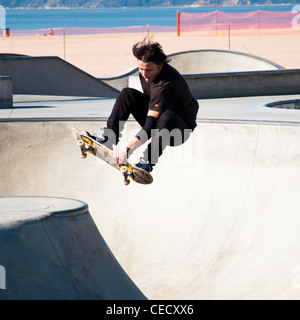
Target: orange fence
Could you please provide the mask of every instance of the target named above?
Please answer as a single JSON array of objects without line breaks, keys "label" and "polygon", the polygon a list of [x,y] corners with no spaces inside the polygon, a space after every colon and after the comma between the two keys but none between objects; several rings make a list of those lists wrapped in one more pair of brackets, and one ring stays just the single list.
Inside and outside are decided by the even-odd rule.
[{"label": "orange fence", "polygon": [[272,11],[266,11],[258,10],[258,11],[239,13],[230,13],[219,11],[200,13],[196,13],[178,12],[177,19],[177,33],[179,37],[182,32],[198,32],[204,35],[222,35],[225,33],[230,32],[233,34],[265,34],[296,33],[300,33],[300,11],[282,11],[278,12]]}]

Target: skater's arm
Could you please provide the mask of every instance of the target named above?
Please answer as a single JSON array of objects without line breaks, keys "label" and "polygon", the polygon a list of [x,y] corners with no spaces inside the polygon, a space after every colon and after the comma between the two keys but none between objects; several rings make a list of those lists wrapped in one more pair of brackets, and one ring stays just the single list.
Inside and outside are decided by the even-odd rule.
[{"label": "skater's arm", "polygon": [[132,153],[142,145],[142,144],[139,139],[135,137],[130,143],[129,143],[127,148],[122,150],[118,153],[116,155],[116,161],[118,164],[125,163]]},{"label": "skater's arm", "polygon": [[142,145],[141,141],[137,138],[135,137],[128,145],[128,149],[130,149],[130,153],[134,152],[137,149]]},{"label": "skater's arm", "polygon": [[159,111],[149,110],[146,118],[145,123],[141,129],[136,135],[136,138],[143,144],[150,139],[151,135],[151,130],[156,128],[157,124],[157,119],[159,118],[160,114],[160,112]]}]

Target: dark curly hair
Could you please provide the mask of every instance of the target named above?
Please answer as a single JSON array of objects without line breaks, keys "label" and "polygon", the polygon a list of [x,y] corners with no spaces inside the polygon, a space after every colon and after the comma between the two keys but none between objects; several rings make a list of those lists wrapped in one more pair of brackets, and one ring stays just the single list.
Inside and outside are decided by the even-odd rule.
[{"label": "dark curly hair", "polygon": [[151,38],[143,38],[145,39],[133,45],[132,51],[134,56],[139,60],[143,61],[144,62],[152,62],[158,65],[169,63],[171,59],[170,59],[165,55],[161,46],[158,42],[154,42]]}]

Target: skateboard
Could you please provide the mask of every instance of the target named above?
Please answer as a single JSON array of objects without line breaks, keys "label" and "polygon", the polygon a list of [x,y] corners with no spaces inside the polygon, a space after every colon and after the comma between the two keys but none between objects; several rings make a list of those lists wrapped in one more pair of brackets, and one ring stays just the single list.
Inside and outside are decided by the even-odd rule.
[{"label": "skateboard", "polygon": [[81,158],[84,159],[87,157],[87,153],[90,153],[95,156],[107,163],[121,172],[124,178],[124,184],[127,185],[130,183],[130,179],[140,184],[150,184],[153,182],[153,178],[150,173],[128,162],[121,164],[117,164],[115,153],[111,150],[103,145],[99,143],[95,140],[80,132],[74,128],[72,128],[73,137],[77,140],[77,144],[81,151]]}]

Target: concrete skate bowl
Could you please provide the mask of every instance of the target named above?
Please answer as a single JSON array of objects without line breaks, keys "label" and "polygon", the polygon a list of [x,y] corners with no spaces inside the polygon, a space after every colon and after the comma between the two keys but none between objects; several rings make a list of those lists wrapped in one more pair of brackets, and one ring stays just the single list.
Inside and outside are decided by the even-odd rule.
[{"label": "concrete skate bowl", "polygon": [[[92,217],[111,251],[128,275],[148,299],[299,299],[300,243],[299,231],[300,227],[299,209],[300,171],[300,125],[286,123],[278,124],[254,122],[200,122],[192,136],[183,146],[167,149],[153,173],[154,183],[147,186],[132,183],[125,187],[119,174],[112,168],[99,162],[93,156],[81,161],[78,148],[71,134],[71,128],[95,130],[105,123],[84,121],[1,122],[1,196],[51,196],[78,199],[88,204]],[[130,122],[123,137],[129,136],[137,130],[136,123]],[[7,141],[11,143],[7,151]]]},{"label": "concrete skate bowl", "polygon": [[[218,50],[194,50],[192,51],[187,51],[175,53],[168,55],[171,59],[170,65],[176,68],[182,75],[192,74],[213,73],[236,72],[251,71],[274,70],[284,69],[283,67],[266,59],[257,56],[234,51]],[[138,76],[138,68],[133,68],[133,69],[118,75],[107,78],[100,78],[100,80],[119,90],[131,84],[131,81],[134,81],[134,77]]]}]

